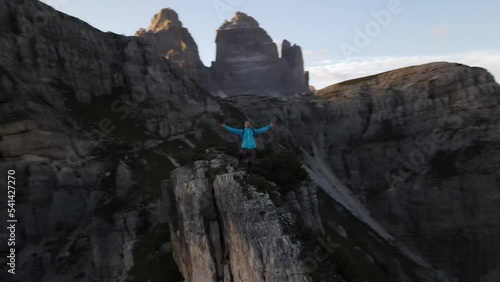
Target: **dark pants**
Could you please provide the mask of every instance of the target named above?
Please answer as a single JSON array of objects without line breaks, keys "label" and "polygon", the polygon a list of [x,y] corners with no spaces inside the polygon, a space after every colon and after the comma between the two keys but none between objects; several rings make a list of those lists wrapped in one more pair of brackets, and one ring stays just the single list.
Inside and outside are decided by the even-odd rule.
[{"label": "dark pants", "polygon": [[248,159],[248,168],[252,168],[251,167],[256,155],[256,150],[254,149],[246,149],[242,148],[239,153],[238,163],[238,167],[240,167],[243,159],[246,158]]}]

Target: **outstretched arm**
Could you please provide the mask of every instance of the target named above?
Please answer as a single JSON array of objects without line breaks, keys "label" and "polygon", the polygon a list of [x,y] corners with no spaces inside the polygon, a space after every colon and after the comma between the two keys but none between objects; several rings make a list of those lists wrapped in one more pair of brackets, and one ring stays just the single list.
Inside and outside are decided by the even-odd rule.
[{"label": "outstretched arm", "polygon": [[274,123],[271,122],[270,125],[265,126],[261,128],[256,129],[254,130],[255,134],[259,134],[263,133],[267,131],[273,126],[274,126]]},{"label": "outstretched arm", "polygon": [[222,127],[228,131],[232,133],[239,134],[241,135],[243,133],[243,129],[239,129],[233,128],[229,126],[225,125],[225,123],[221,124]]}]

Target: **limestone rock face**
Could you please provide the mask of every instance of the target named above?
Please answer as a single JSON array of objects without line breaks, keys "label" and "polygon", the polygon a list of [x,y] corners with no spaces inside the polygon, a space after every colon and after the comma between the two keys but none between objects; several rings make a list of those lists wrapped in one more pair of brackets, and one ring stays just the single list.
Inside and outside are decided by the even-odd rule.
[{"label": "limestone rock face", "polygon": [[217,31],[216,43],[217,47],[216,60],[211,67],[211,71],[216,82],[226,94],[230,96],[246,94],[250,95],[273,96],[281,96],[293,93],[299,93],[308,91],[308,75],[304,73],[303,59],[300,47],[291,45],[288,41],[283,41],[283,56],[279,57],[277,47],[270,36],[259,25],[255,19],[238,11],[230,22],[225,22]]},{"label": "limestone rock face", "polygon": [[313,232],[320,233],[324,233],[321,221],[321,217],[318,210],[317,187],[316,185],[311,185],[311,183],[308,183],[295,192],[292,191],[285,195],[285,201],[294,221],[299,222],[303,226],[309,230]]},{"label": "limestone rock face", "polygon": [[174,64],[183,75],[186,80],[194,80],[207,90],[214,96],[226,97],[225,95],[215,83],[211,77],[209,70],[203,64],[200,59],[197,45],[188,30],[184,27],[179,19],[178,14],[173,10],[168,8],[162,10],[152,18],[150,27],[146,30],[142,28],[135,34],[147,42],[149,48],[159,56],[164,57]]},{"label": "limestone rock face", "polygon": [[[285,93],[301,93],[309,90],[308,81],[309,83],[309,76],[308,72],[304,73],[304,63],[300,46],[294,45],[292,46],[290,42],[285,39],[282,44],[281,53],[282,51],[282,60],[286,61],[289,70],[285,77],[283,86]],[[304,85],[305,82],[306,88]]]},{"label": "limestone rock face", "polygon": [[274,140],[282,144],[292,144],[301,147],[313,177],[327,181],[322,185],[325,190],[365,222],[378,222],[370,225],[381,234],[386,233],[413,252],[414,257],[421,256],[421,262],[445,271],[460,281],[491,281],[500,279],[496,270],[500,259],[499,238],[500,160],[500,87],[485,69],[449,63],[434,63],[392,71],[371,77],[344,82],[317,91],[317,96],[299,95],[278,100],[255,97],[231,98],[235,105],[257,123],[274,118],[281,124],[275,129]]},{"label": "limestone rock face", "polygon": [[187,29],[182,25],[176,12],[171,9],[164,9],[154,16],[148,29],[141,28],[135,35],[143,38],[151,49],[160,56],[164,57],[174,64],[187,80],[194,80],[203,88],[207,89],[212,95],[222,97],[248,94],[266,96],[280,96],[308,91],[308,73],[304,71],[304,64],[300,47],[285,40],[282,45],[282,54],[280,58],[276,45],[255,19],[243,13],[237,12],[233,19],[222,24],[218,31],[216,40],[217,48],[216,60],[209,71],[200,60],[197,46]]},{"label": "limestone rock face", "polygon": [[[184,80],[174,65],[159,56],[138,37],[126,37],[100,31],[77,19],[61,13],[38,1],[0,1],[0,143],[0,171],[15,170],[18,192],[16,196],[17,235],[16,272],[15,281],[0,274],[0,281],[46,282],[65,281],[125,281],[147,257],[138,257],[134,251],[154,228],[166,222],[166,216],[160,212],[161,201],[149,187],[160,189],[160,178],[156,184],[153,176],[138,171],[144,168],[150,172],[160,166],[166,175],[172,165],[165,154],[154,146],[194,128],[198,117],[220,110],[219,104],[192,80]],[[156,254],[165,265],[171,255],[159,245]],[[7,246],[1,237],[0,252],[7,252]],[[7,211],[7,201],[0,201],[0,209]],[[6,218],[2,217],[0,228],[6,231]],[[2,182],[0,188],[7,191],[6,182]],[[168,242],[167,232],[162,243]],[[0,262],[6,264],[4,255]]]},{"label": "limestone rock face", "polygon": [[[303,256],[304,249],[299,242],[293,242],[290,234],[286,234],[286,227],[283,218],[292,218],[287,209],[276,207],[267,194],[257,192],[255,187],[245,184],[246,173],[242,172],[230,172],[232,168],[221,156],[208,161],[196,161],[193,167],[183,167],[172,172],[171,182],[166,181],[163,190],[165,200],[168,204],[168,216],[175,258],[187,282],[210,281],[312,281],[306,272]],[[220,170],[213,180],[209,178],[210,171]]]}]

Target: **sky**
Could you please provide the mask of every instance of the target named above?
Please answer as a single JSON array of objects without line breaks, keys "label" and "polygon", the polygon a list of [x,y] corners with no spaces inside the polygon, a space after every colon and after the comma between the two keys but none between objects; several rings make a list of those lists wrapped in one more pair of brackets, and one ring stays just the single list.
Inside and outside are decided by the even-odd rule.
[{"label": "sky", "polygon": [[244,12],[256,19],[279,46],[284,38],[302,47],[306,70],[310,71],[310,84],[319,89],[338,82],[408,66],[438,61],[456,62],[485,68],[493,74],[498,82],[500,77],[500,16],[500,1],[494,0],[341,0],[152,0],[145,1],[130,0],[41,0],[58,10],[78,18],[103,31],[111,31],[118,34],[133,35],[141,27],[147,28],[154,14],[167,7],[174,9],[197,43],[202,61],[209,67],[215,58],[215,30],[226,20],[230,20],[236,11]]}]

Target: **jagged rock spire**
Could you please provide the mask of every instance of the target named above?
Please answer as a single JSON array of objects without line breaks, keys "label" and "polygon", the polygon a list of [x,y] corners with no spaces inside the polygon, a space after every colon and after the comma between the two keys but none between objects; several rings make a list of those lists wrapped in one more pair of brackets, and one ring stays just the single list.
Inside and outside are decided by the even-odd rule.
[{"label": "jagged rock spire", "polygon": [[246,28],[257,28],[259,27],[259,23],[252,17],[247,15],[247,14],[240,12],[236,12],[236,13],[231,20],[232,21],[225,21],[221,26],[219,29],[227,29]]},{"label": "jagged rock spire", "polygon": [[151,24],[147,31],[157,32],[163,30],[167,30],[172,27],[182,27],[182,23],[179,19],[178,15],[173,9],[169,8],[164,8],[166,9],[163,9],[152,18]]},{"label": "jagged rock spire", "polygon": [[287,41],[283,42],[283,55],[280,59],[277,47],[273,40],[254,18],[242,12],[237,12],[231,21],[225,21],[217,31],[217,51],[216,60],[212,66],[211,71],[216,82],[228,96],[245,95],[282,96],[294,93],[300,93],[308,91],[308,76],[304,71],[302,53],[299,47]]}]

